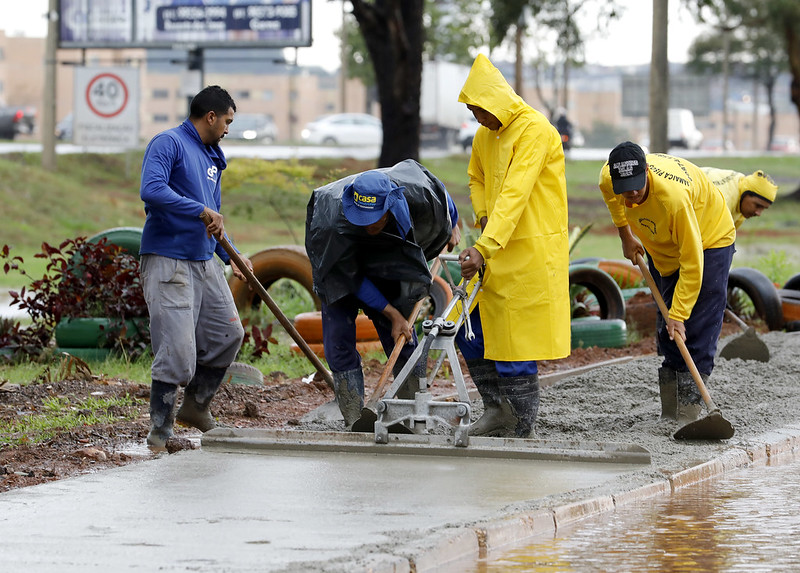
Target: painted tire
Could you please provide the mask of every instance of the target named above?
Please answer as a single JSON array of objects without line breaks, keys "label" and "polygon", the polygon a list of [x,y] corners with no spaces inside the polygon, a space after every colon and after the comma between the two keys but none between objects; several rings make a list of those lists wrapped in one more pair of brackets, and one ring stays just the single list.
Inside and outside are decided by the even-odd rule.
[{"label": "painted tire", "polygon": [[571,348],[585,348],[595,346],[599,347],[612,348],[624,347],[627,343],[627,330],[625,321],[621,319],[599,319],[595,317],[576,319],[571,320]]},{"label": "painted tire", "polygon": [[105,230],[88,238],[87,241],[93,243],[98,243],[105,238],[108,244],[116,245],[122,248],[122,251],[133,256],[138,260],[142,234],[142,228],[134,227],[118,227]]},{"label": "painted tire", "polygon": [[752,313],[742,312],[742,303],[746,303],[743,297],[749,298],[753,306],[755,315],[762,319],[770,330],[779,330],[783,328],[784,319],[781,299],[777,289],[767,276],[755,269],[745,267],[732,269],[729,274],[728,287],[728,301],[735,313],[744,318],[752,317]]},{"label": "painted tire", "polygon": [[[312,311],[296,315],[294,322],[294,326],[300,336],[309,344],[316,343],[322,343],[323,339],[323,335],[321,311]],[[356,319],[356,341],[373,341],[378,340],[378,335],[372,322],[366,315],[360,313]]]},{"label": "painted tire", "polygon": [[571,292],[573,285],[577,285],[589,291],[596,299],[595,303],[599,308],[598,314],[601,319],[625,319],[625,302],[622,291],[613,277],[604,271],[589,265],[571,265],[569,269],[569,283]]},{"label": "painted tire", "polygon": [[58,347],[54,350],[59,353],[67,353],[86,362],[103,362],[109,358],[113,350],[109,348],[80,348]]},{"label": "painted tire", "polygon": [[800,291],[796,290],[780,289],[779,288],[778,293],[780,297],[782,306],[782,314],[784,323],[792,322],[800,320]]},{"label": "painted tire", "polygon": [[788,290],[793,290],[800,291],[800,272],[790,278],[783,287],[783,289]]},{"label": "painted tire", "polygon": [[[250,257],[253,267],[253,274],[267,291],[271,285],[280,279],[289,279],[298,283],[311,295],[316,309],[322,308],[320,301],[313,291],[313,282],[311,264],[304,248],[296,245],[289,245],[265,249]],[[228,282],[237,308],[240,312],[249,309],[258,308],[262,301],[260,297],[255,290],[251,290],[247,282],[231,276]]]},{"label": "painted tire", "polygon": [[231,384],[252,385],[261,386],[264,382],[264,378],[263,374],[259,369],[247,364],[239,362],[233,362],[226,371],[224,381]]},{"label": "painted tire", "polygon": [[600,260],[597,267],[611,276],[620,287],[622,289],[641,287],[644,283],[644,278],[639,268],[626,259],[621,260]]},{"label": "painted tire", "polygon": [[[70,348],[102,348],[110,346],[107,339],[108,329],[118,321],[108,318],[63,318],[55,328],[55,337],[56,343],[59,347]],[[137,331],[136,321],[126,320],[126,327],[133,332]]]},{"label": "painted tire", "polygon": [[[383,351],[382,346],[379,340],[369,340],[365,341],[356,342],[356,349],[362,356],[366,353],[376,351]],[[325,359],[323,344],[321,343],[308,343],[309,348],[320,358]],[[290,347],[292,351],[298,354],[303,354],[302,349],[296,343],[292,343]]]}]

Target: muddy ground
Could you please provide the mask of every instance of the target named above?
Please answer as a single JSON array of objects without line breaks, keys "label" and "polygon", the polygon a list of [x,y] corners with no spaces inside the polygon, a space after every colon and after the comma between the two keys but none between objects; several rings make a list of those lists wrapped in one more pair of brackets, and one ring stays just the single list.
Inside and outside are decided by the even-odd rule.
[{"label": "muddy ground", "polygon": [[[58,397],[74,406],[87,397],[134,396],[136,404],[110,412],[117,422],[82,427],[59,433],[44,443],[0,447],[0,492],[150,459],[154,455],[143,446],[149,423],[148,414],[149,386],[105,377],[98,371],[81,377],[22,386],[0,385],[0,422],[42,411],[48,398]],[[662,452],[686,448],[670,439],[673,428],[658,421],[656,370],[659,363],[653,338],[646,338],[626,348],[612,349],[601,348],[575,349],[568,359],[540,362],[540,374],[545,375],[631,355],[645,358],[565,379],[543,390],[537,433],[541,438],[636,442]],[[775,350],[769,364],[719,360],[710,385],[715,401],[737,428],[737,437],[778,427],[784,420],[795,420],[800,393],[799,337],[782,333],[761,334]],[[306,382],[277,373],[266,374],[264,386],[224,385],[211,406],[220,423],[233,427],[304,427],[303,415],[333,398],[332,393],[323,381]],[[197,430],[178,427],[176,448],[198,446],[200,434]],[[368,397],[382,371],[382,364],[375,360],[365,364]],[[455,393],[453,379],[438,377],[431,390],[436,395]],[[738,331],[726,324],[724,334]],[[478,415],[480,403],[472,405]],[[467,376],[468,389],[474,388]],[[785,341],[797,341],[793,346]]]}]

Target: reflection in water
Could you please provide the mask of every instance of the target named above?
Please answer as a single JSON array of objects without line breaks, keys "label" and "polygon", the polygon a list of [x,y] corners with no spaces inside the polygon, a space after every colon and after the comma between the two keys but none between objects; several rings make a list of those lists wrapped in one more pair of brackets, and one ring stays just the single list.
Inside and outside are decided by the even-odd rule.
[{"label": "reflection in water", "polygon": [[556,537],[490,556],[476,565],[472,573],[519,572],[693,571],[727,572],[740,571],[753,572],[800,571],[800,457],[796,456],[763,466],[741,470],[717,480],[708,481],[680,490],[674,495],[649,499],[639,504],[624,506],[612,513],[580,522],[574,527],[560,530]]}]

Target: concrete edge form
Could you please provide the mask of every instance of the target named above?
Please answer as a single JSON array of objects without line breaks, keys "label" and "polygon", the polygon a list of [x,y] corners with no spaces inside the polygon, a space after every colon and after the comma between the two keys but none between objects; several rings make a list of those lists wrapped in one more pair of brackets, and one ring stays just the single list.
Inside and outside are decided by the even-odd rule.
[{"label": "concrete edge form", "polygon": [[[800,424],[762,435],[758,442],[743,449],[737,446],[708,461],[675,473],[666,478],[627,492],[580,501],[530,513],[525,513],[487,522],[482,522],[471,527],[479,548],[478,555],[484,557],[488,553],[517,545],[541,535],[554,535],[560,522],[562,527],[567,524],[571,525],[587,518],[614,511],[617,505],[636,503],[657,496],[670,495],[678,489],[699,483],[708,479],[720,477],[728,472],[745,467],[769,462],[771,458],[796,453],[800,450]],[[413,557],[413,563],[425,564],[426,569],[411,569],[417,571],[431,570],[431,564],[445,565],[456,560],[468,558],[473,551],[469,534],[465,534],[465,553],[458,555],[456,550],[462,543],[444,541]],[[386,555],[386,562],[378,561],[362,571],[401,571],[401,569],[390,569],[390,564],[397,556]],[[451,539],[447,530],[445,540]]]}]

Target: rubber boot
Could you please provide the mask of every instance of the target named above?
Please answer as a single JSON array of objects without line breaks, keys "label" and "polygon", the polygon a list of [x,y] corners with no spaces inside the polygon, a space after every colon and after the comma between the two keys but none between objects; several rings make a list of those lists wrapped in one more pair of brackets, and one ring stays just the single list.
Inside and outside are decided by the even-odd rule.
[{"label": "rubber boot", "polygon": [[357,368],[352,370],[337,372],[333,372],[334,388],[338,405],[343,417],[346,429],[351,429],[353,425],[361,416],[362,409],[364,404],[364,383],[363,372],[361,368]]},{"label": "rubber boot", "polygon": [[677,372],[667,367],[659,367],[658,372],[659,389],[661,404],[661,419],[669,419],[673,420],[677,419]]},{"label": "rubber boot", "polygon": [[516,422],[507,403],[505,403],[498,387],[497,381],[498,377],[494,362],[482,359],[471,359],[465,361],[472,379],[481,396],[484,407],[483,415],[470,426],[469,434],[477,436],[486,434],[496,430],[513,428]]},{"label": "rubber boot", "polygon": [[[702,398],[692,375],[690,372],[677,372],[677,423],[681,427],[700,418],[702,407]],[[700,375],[704,382],[708,379],[708,375]]]},{"label": "rubber boot", "polygon": [[203,432],[209,431],[217,426],[210,410],[210,404],[212,400],[223,381],[227,368],[220,368],[204,366],[198,364],[193,378],[186,387],[184,391],[183,403],[177,413],[177,420],[186,425],[194,427]]},{"label": "rubber boot", "polygon": [[535,436],[534,429],[540,401],[538,375],[534,375],[504,378],[499,378],[497,383],[501,394],[509,404],[516,423],[513,433],[516,438],[531,438]]},{"label": "rubber boot", "polygon": [[173,434],[173,426],[175,418],[174,408],[177,394],[177,386],[156,380],[151,382],[150,405],[150,429],[146,440],[148,445],[155,448],[165,448],[166,442]]}]

